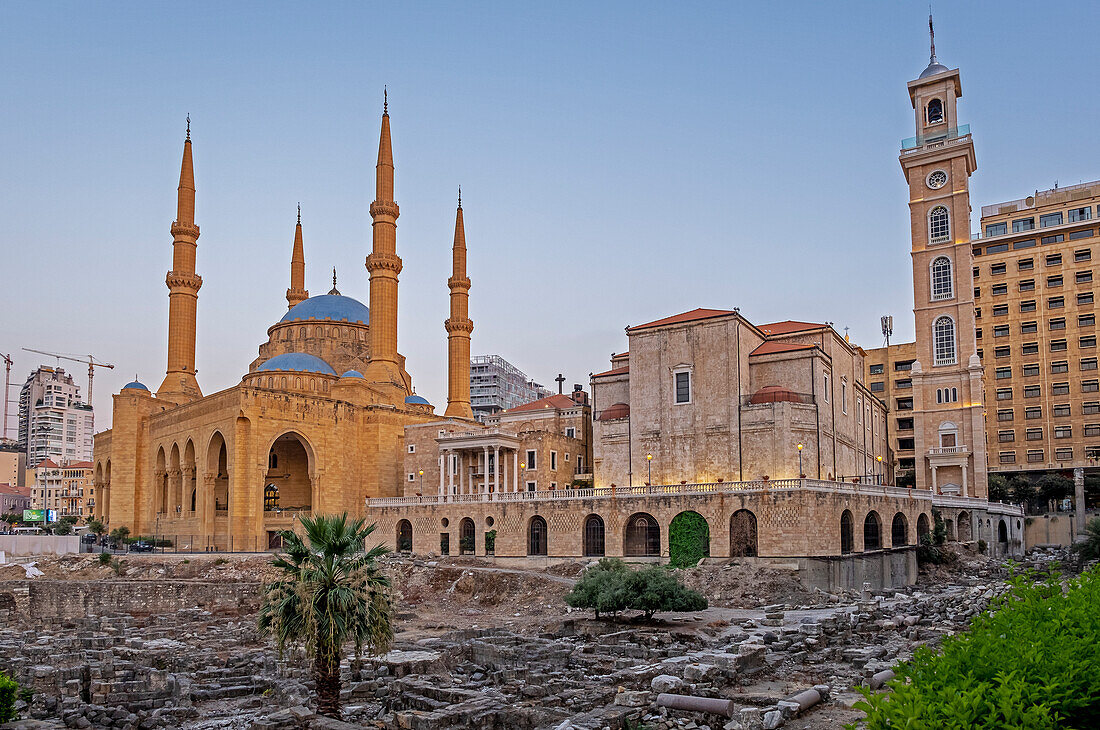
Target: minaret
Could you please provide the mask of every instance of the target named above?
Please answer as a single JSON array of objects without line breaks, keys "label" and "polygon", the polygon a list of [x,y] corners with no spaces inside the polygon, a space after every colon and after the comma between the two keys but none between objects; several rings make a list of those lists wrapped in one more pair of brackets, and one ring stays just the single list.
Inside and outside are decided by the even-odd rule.
[{"label": "minaret", "polygon": [[472,419],[473,415],[470,399],[470,346],[473,323],[468,314],[469,290],[472,283],[466,274],[466,260],[467,256],[461,200],[461,189],[459,189],[453,248],[453,272],[448,281],[450,292],[450,316],[445,322],[445,328],[448,334],[448,403],[445,416]]},{"label": "minaret", "polygon": [[304,287],[305,266],[301,219],[300,203],[299,205],[297,222],[294,239],[290,271],[290,287],[285,294],[288,302],[288,308],[292,308],[309,297],[309,293]]},{"label": "minaret", "polygon": [[976,341],[975,302],[970,223],[969,178],[976,169],[975,149],[968,125],[958,123],[957,102],[962,94],[959,70],[942,65],[936,58],[932,21],[929,17],[930,61],[918,78],[907,83],[914,114],[915,136],[903,141],[899,160],[909,188],[917,361],[911,367],[917,488],[944,495],[985,498],[987,491],[987,454],[983,399],[983,368]]},{"label": "minaret", "polygon": [[406,391],[397,349],[398,276],[402,268],[402,262],[396,253],[396,222],[400,210],[394,199],[394,173],[387,94],[382,119],[376,171],[376,198],[369,208],[373,221],[373,248],[365,263],[370,275],[370,327],[371,345],[370,360],[364,374],[367,381],[377,384],[391,384]]},{"label": "minaret", "polygon": [[195,356],[197,299],[202,280],[195,272],[197,241],[201,231],[194,221],[195,203],[195,191],[190,132],[190,121],[188,116],[178,193],[177,216],[171,227],[173,238],[173,267],[167,274],[166,283],[170,291],[170,304],[168,334],[168,351],[166,376],[158,390],[157,397],[178,404],[186,403],[201,398],[202,394],[196,379]]}]

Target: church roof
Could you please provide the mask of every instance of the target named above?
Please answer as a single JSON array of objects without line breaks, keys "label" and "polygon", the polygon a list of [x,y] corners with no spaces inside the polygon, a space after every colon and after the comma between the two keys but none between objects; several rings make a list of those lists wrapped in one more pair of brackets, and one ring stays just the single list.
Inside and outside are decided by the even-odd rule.
[{"label": "church roof", "polygon": [[625,374],[629,373],[629,365],[626,365],[591,375],[592,378],[601,377],[606,377]]},{"label": "church roof", "polygon": [[505,413],[509,413],[527,412],[553,408],[559,409],[574,408],[580,405],[570,397],[560,394],[555,394],[507,410]]},{"label": "church roof", "polygon": [[808,330],[825,328],[826,324],[791,320],[776,322],[757,326],[759,330],[768,335],[779,335]]},{"label": "church roof", "polygon": [[258,371],[283,371],[312,372],[336,376],[334,369],[321,359],[313,355],[305,353],[283,353],[268,360],[259,366]]},{"label": "church roof", "polygon": [[749,354],[751,356],[787,352],[809,349],[813,349],[817,345],[806,343],[799,343],[776,341],[767,341],[756,348]]},{"label": "church roof", "polygon": [[936,75],[950,70],[949,68],[933,60],[924,71],[920,74],[919,78],[921,79]]},{"label": "church roof", "polygon": [[281,322],[288,322],[310,320],[321,320],[344,321],[352,323],[369,324],[370,318],[369,308],[354,298],[337,294],[326,294],[312,297],[301,302],[293,307],[282,317]]},{"label": "church roof", "polygon": [[633,331],[645,328],[670,325],[693,321],[730,315],[735,313],[729,310],[721,310],[698,308],[694,310],[649,322],[644,324],[628,327],[627,331]]}]

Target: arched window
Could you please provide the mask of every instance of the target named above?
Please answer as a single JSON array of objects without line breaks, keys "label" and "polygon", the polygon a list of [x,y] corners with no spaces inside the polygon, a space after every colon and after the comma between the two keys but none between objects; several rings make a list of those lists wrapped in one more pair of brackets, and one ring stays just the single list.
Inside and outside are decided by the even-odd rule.
[{"label": "arched window", "polygon": [[927,105],[927,124],[934,124],[944,122],[943,104],[941,100],[937,98],[933,98]]},{"label": "arched window", "polygon": [[933,324],[934,365],[939,366],[955,364],[957,360],[956,355],[955,322],[948,316],[940,316]]},{"label": "arched window", "polygon": [[636,513],[628,520],[624,533],[624,555],[628,557],[645,556],[659,556],[661,548],[660,541],[660,526],[652,516],[646,513]]},{"label": "arched window", "polygon": [[908,523],[904,514],[898,511],[893,518],[892,524],[891,541],[892,547],[898,547],[908,545]]},{"label": "arched window", "polygon": [[864,551],[878,550],[882,548],[881,529],[881,522],[879,516],[876,511],[871,511],[865,519],[864,526]]},{"label": "arched window", "polygon": [[412,526],[410,520],[403,519],[398,522],[396,540],[396,547],[398,552],[411,553],[413,544],[412,537]]},{"label": "arched window", "polygon": [[950,241],[950,229],[948,209],[945,206],[939,205],[929,211],[929,237],[930,243],[940,243]]},{"label": "arched window", "polygon": [[464,518],[460,524],[460,538],[459,543],[460,551],[460,555],[475,554],[475,522],[470,518]]},{"label": "arched window", "polygon": [[842,513],[841,520],[841,550],[842,554],[852,553],[853,549],[853,518],[850,511],[846,510]]},{"label": "arched window", "polygon": [[278,468],[278,459],[277,455],[273,449],[269,454],[269,469],[274,469]]},{"label": "arched window", "polygon": [[532,517],[529,526],[528,555],[537,556],[544,556],[548,554],[547,541],[547,524],[544,518],[537,516]]},{"label": "arched window", "polygon": [[957,446],[957,437],[958,429],[955,423],[948,421],[944,421],[938,428],[940,446],[948,448]]},{"label": "arched window", "polygon": [[587,517],[584,526],[583,546],[584,550],[584,555],[590,557],[601,557],[605,555],[605,527],[604,522],[600,516],[593,514]]},{"label": "arched window", "polygon": [[933,260],[931,267],[931,297],[934,302],[954,298],[953,281],[953,269],[951,260],[945,256],[940,256]]},{"label": "arched window", "polygon": [[739,509],[732,515],[730,525],[730,557],[756,557],[758,553],[758,542],[757,519],[753,512],[746,509]]}]

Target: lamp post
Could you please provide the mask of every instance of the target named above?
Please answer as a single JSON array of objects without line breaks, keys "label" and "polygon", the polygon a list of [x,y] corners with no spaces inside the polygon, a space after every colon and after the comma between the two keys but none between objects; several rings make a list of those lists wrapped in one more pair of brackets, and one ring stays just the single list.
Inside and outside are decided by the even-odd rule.
[{"label": "lamp post", "polygon": [[651,453],[646,455],[648,472],[648,485],[652,487],[652,464],[653,456]]},{"label": "lamp post", "polygon": [[423,480],[424,470],[422,469],[418,471],[420,489],[419,489],[421,496],[423,493]]},{"label": "lamp post", "polygon": [[799,477],[800,479],[804,477],[803,469],[802,456],[802,451],[805,445],[801,442],[797,444],[798,457],[799,461]]},{"label": "lamp post", "polygon": [[879,466],[879,476],[880,484],[884,484],[884,474],[882,470],[883,468],[883,457],[880,455],[876,456],[876,460]]},{"label": "lamp post", "polygon": [[[519,467],[521,472],[524,472],[526,469],[526,463],[524,462],[520,462]],[[525,485],[525,489],[520,491],[526,491],[526,484]],[[524,480],[526,483],[525,475],[524,476]],[[518,483],[517,486],[517,491],[518,489]]]}]

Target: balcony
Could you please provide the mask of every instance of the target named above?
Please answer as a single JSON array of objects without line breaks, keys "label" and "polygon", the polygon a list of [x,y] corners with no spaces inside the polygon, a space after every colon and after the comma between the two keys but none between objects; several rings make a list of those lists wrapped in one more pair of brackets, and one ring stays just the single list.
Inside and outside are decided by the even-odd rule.
[{"label": "balcony", "polygon": [[968,447],[964,445],[959,445],[953,446],[936,447],[929,449],[928,455],[933,456],[966,454],[970,453]]},{"label": "balcony", "polygon": [[967,124],[942,132],[926,135],[922,135],[903,139],[901,145],[902,153],[909,153],[931,147],[936,147],[959,143],[962,139],[970,136],[970,126]]}]

